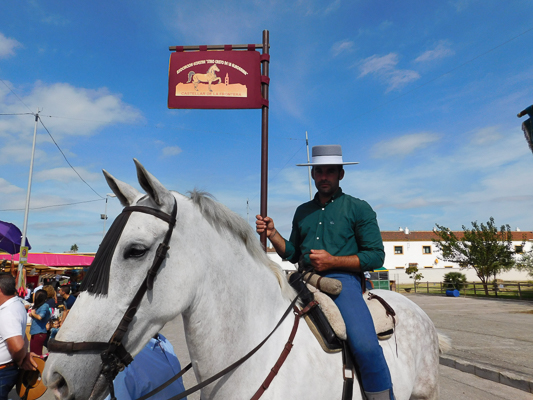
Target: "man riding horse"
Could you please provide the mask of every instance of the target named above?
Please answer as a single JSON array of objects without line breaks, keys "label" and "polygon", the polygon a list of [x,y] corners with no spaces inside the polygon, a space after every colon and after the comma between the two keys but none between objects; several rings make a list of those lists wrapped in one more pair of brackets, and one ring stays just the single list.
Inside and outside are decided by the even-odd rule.
[{"label": "man riding horse", "polygon": [[367,202],[343,193],[339,185],[344,176],[343,165],[358,164],[354,162],[343,162],[341,145],[324,145],[312,147],[312,163],[297,166],[312,166],[312,175],[318,192],[313,200],[299,206],[294,215],[291,235],[289,240],[285,240],[276,229],[272,218],[257,216],[256,229],[258,233],[265,232],[279,255],[283,258],[295,263],[304,255],[304,263],[312,267],[317,274],[342,281],[342,290],[340,294],[332,297],[345,320],[349,346],[360,369],[362,385],[368,400],[394,400],[390,373],[381,348],[378,342],[372,318],[362,296],[362,272],[376,269],[382,267],[385,255],[380,231],[376,218],[376,214]]}]

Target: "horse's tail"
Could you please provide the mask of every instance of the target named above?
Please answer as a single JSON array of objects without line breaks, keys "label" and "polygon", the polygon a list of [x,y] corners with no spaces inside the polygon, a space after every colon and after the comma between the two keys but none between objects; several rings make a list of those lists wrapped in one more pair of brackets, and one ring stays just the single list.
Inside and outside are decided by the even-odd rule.
[{"label": "horse's tail", "polygon": [[442,354],[447,352],[451,350],[452,348],[452,342],[450,338],[444,334],[438,333],[439,353]]},{"label": "horse's tail", "polygon": [[188,79],[187,83],[190,83],[192,78],[192,77],[195,73],[194,71],[190,71],[188,75]]}]

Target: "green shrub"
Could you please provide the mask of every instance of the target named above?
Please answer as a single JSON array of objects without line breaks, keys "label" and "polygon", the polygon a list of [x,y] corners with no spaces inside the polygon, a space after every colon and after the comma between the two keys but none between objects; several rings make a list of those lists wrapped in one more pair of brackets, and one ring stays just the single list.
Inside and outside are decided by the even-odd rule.
[{"label": "green shrub", "polygon": [[468,287],[466,275],[460,272],[450,272],[446,274],[445,273],[443,281],[445,289],[454,289],[461,290]]}]

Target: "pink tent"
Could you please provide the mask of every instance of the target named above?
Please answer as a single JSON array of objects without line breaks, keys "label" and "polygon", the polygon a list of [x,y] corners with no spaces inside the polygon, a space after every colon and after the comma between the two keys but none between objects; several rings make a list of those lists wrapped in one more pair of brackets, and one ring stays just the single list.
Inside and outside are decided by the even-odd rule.
[{"label": "pink tent", "polygon": [[[77,267],[90,266],[95,257],[93,256],[59,253],[29,253],[27,263],[37,265],[43,265],[51,267]],[[0,261],[4,259],[10,261],[12,256],[9,254],[0,254]],[[13,255],[13,261],[19,262],[19,254]]]}]

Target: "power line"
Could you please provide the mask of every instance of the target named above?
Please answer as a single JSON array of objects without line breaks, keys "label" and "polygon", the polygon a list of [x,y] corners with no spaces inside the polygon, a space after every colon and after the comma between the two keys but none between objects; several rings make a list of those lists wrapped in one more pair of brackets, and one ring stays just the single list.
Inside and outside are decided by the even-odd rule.
[{"label": "power line", "polygon": [[[30,207],[31,210],[45,209],[47,208],[60,207],[74,205],[87,203],[99,201],[103,201],[105,199],[94,199],[96,200],[91,200],[78,202],[59,204],[46,206],[36,207]],[[15,211],[24,211],[24,208],[20,208],[18,209],[6,209],[0,210],[0,212]]]},{"label": "power line", "polygon": [[28,107],[28,106],[7,84],[4,80],[0,78],[0,80],[17,98],[30,112],[31,113],[33,114],[32,110]]},{"label": "power line", "polygon": [[106,198],[102,196],[85,181],[78,172],[72,165],[69,161],[66,156],[53,137],[42,121],[40,117],[37,115],[39,118],[39,120],[44,128],[47,132],[56,146],[63,156],[67,163],[71,168],[86,185],[96,194],[102,199]]}]

